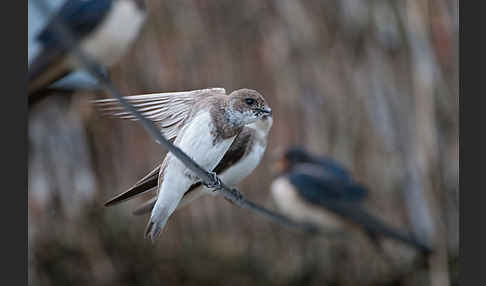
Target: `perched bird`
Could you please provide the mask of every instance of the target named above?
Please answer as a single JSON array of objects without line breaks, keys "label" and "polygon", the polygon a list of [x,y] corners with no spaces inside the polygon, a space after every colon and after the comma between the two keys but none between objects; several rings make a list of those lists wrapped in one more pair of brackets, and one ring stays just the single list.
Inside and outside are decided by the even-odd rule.
[{"label": "perched bird", "polygon": [[365,210],[363,204],[368,192],[363,186],[353,180],[349,172],[335,161],[329,158],[315,156],[298,147],[293,147],[286,151],[282,158],[277,162],[279,173],[278,177],[274,180],[271,186],[272,195],[279,209],[296,220],[310,223],[330,229],[339,230],[351,227],[358,228],[364,231],[375,245],[380,248],[378,238],[386,237],[400,241],[426,253],[431,251],[428,246],[409,235],[389,226]]},{"label": "perched bird", "polygon": [[78,67],[78,62],[56,34],[55,19],[61,20],[71,31],[82,51],[105,67],[109,67],[115,63],[122,57],[136,37],[146,18],[145,4],[143,0],[67,0],[37,36],[37,40],[41,45],[40,51],[30,63],[28,71],[28,83],[29,105],[47,94],[39,91],[72,72]]},{"label": "perched bird", "polygon": [[[272,125],[272,111],[261,94],[254,90],[246,89],[237,90],[228,95],[224,89],[214,88],[182,92],[147,94],[126,97],[139,111],[157,124],[166,137],[204,168],[217,174],[223,183],[229,186],[233,186],[249,175],[259,163],[266,148],[268,134]],[[154,240],[166,223],[168,218],[176,208],[184,206],[202,195],[214,193],[211,189],[207,188],[192,172],[169,152],[163,162],[128,190],[108,201],[105,205],[109,206],[151,191],[156,191],[156,195],[134,212],[138,214],[152,211],[145,235]],[[114,116],[134,120],[134,116],[122,110],[114,99],[104,99],[95,102],[102,110]]]}]

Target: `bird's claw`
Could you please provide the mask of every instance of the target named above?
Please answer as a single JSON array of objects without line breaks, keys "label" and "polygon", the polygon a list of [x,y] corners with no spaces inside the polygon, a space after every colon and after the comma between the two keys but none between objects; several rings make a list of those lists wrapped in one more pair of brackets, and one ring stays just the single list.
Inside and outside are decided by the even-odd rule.
[{"label": "bird's claw", "polygon": [[243,195],[236,189],[231,187],[230,192],[233,196],[234,199],[230,199],[226,197],[223,198],[232,204],[237,205],[236,202],[241,201],[243,197]]},{"label": "bird's claw", "polygon": [[213,191],[217,191],[221,187],[223,183],[222,182],[219,178],[215,172],[209,172],[209,176],[211,177],[211,182],[204,182],[203,184],[206,188],[213,189]]},{"label": "bird's claw", "polygon": [[235,199],[239,201],[240,200],[244,197],[243,196],[237,189],[233,188],[230,189],[231,192],[235,198]]}]

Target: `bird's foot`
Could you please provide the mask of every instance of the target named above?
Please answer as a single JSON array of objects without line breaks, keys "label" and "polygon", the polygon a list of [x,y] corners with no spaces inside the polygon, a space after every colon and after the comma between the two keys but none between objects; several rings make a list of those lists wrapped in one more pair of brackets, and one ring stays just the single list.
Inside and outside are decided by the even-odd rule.
[{"label": "bird's foot", "polygon": [[223,184],[215,172],[210,172],[208,173],[211,178],[210,182],[204,182],[203,184],[206,188],[213,189],[213,191],[216,191],[221,188]]},{"label": "bird's foot", "polygon": [[238,201],[239,203],[242,199],[243,201],[243,195],[237,189],[233,188],[232,188],[229,190],[232,196],[232,198],[231,199],[225,196],[224,199],[228,201],[229,202],[234,205],[238,205]]},{"label": "bird's foot", "polygon": [[236,188],[231,188],[230,190],[233,195],[235,198],[235,199],[239,201],[240,200],[244,197],[243,196]]},{"label": "bird's foot", "polygon": [[237,189],[233,188],[231,188],[230,191],[233,197],[232,199],[225,197],[224,196],[225,200],[226,200],[232,204],[237,205],[236,202],[241,201],[243,199],[243,195]]}]

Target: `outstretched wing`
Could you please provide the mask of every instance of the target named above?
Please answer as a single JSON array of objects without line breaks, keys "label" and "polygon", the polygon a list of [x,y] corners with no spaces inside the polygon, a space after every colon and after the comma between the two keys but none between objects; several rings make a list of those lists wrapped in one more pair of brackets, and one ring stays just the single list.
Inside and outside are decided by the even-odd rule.
[{"label": "outstretched wing", "polygon": [[[147,118],[157,123],[168,140],[174,139],[182,127],[182,123],[191,110],[192,106],[203,98],[216,95],[226,95],[225,88],[210,88],[208,89],[178,92],[157,93],[130,96],[124,97]],[[124,110],[116,99],[105,99],[93,101],[101,110],[105,114],[124,119],[137,120],[132,114]]]}]

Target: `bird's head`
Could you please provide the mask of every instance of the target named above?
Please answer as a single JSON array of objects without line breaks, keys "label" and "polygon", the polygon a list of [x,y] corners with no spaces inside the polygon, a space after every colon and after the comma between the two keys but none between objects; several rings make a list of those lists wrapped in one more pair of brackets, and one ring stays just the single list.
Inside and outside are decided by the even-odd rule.
[{"label": "bird's head", "polygon": [[276,173],[282,173],[290,171],[295,165],[305,163],[312,163],[314,160],[311,154],[303,149],[302,147],[294,146],[289,148],[280,156],[275,165],[274,169]]},{"label": "bird's head", "polygon": [[229,119],[232,123],[240,125],[245,125],[253,123],[259,120],[266,120],[272,117],[272,111],[261,94],[254,90],[248,89],[240,89],[232,92],[229,96],[229,100],[228,113]]}]

